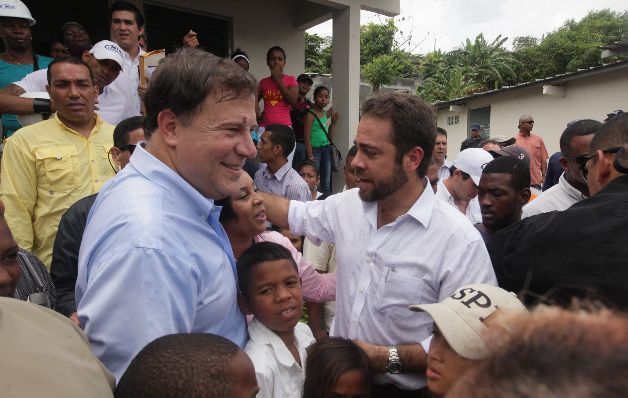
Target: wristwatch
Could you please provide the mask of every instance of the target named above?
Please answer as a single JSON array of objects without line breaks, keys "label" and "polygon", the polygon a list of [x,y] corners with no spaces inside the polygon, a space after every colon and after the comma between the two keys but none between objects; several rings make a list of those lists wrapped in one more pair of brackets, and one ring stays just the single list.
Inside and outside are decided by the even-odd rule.
[{"label": "wristwatch", "polygon": [[400,358],[398,354],[397,346],[389,346],[389,353],[388,362],[386,366],[386,372],[392,374],[397,374],[401,372],[402,364],[401,366]]}]

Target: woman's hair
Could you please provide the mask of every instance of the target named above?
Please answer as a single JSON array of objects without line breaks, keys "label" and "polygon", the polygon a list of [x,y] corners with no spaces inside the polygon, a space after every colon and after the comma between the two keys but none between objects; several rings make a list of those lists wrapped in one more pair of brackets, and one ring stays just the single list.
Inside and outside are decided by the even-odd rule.
[{"label": "woman's hair", "polygon": [[304,386],[304,393],[303,398],[325,398],[330,397],[333,388],[342,374],[349,371],[355,370],[359,371],[363,374],[367,392],[366,396],[370,397],[370,381],[371,379],[367,356],[360,347],[350,340],[337,337],[332,337],[318,341],[308,348],[308,353],[306,361],[306,372]]},{"label": "woman's hair", "polygon": [[325,86],[321,86],[323,85],[319,86],[314,90],[313,95],[314,99],[322,90],[326,90],[329,94],[329,89]]},{"label": "woman's hair", "polygon": [[286,54],[282,47],[276,46],[274,46],[270,48],[267,53],[267,61],[271,56],[274,51],[280,51],[282,54],[285,61],[286,59]]},{"label": "woman's hair", "polygon": [[307,167],[312,167],[315,171],[317,177],[321,176],[320,175],[320,172],[316,165],[316,163],[310,160],[304,160],[298,167],[298,171],[300,172],[302,168]]},{"label": "woman's hair", "polygon": [[214,205],[222,207],[219,218],[219,222],[223,225],[227,224],[238,219],[238,217],[234,210],[232,206],[232,200],[230,196],[214,201]]}]

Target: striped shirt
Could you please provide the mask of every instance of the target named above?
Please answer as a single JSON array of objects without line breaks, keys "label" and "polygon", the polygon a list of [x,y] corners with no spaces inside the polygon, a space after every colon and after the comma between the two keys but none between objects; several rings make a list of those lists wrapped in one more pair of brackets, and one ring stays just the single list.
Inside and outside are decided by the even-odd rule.
[{"label": "striped shirt", "polygon": [[269,171],[266,164],[262,164],[260,168],[255,174],[254,181],[258,189],[264,192],[285,198],[290,200],[305,201],[311,200],[311,196],[308,185],[305,181],[291,166],[291,162],[286,162],[274,175]]},{"label": "striped shirt", "polygon": [[[289,217],[290,230],[295,234],[304,235],[314,243],[325,241],[336,243],[337,274],[336,315],[331,334],[385,346],[420,342],[429,336],[433,321],[429,315],[408,310],[408,305],[418,303],[437,303],[452,294],[455,289],[466,284],[477,283],[497,284],[487,250],[479,233],[460,212],[446,203],[436,199],[431,189],[426,189],[410,209],[390,224],[377,228],[378,203],[364,202],[359,198],[358,188],[328,197],[325,201],[290,202]],[[394,384],[403,389],[418,389],[427,385],[423,374],[376,375],[375,381],[379,384]]]}]

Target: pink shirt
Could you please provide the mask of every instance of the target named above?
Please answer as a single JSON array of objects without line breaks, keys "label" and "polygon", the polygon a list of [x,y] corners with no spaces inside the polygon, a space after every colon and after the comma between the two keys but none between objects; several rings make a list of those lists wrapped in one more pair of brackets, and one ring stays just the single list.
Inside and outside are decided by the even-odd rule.
[{"label": "pink shirt", "polygon": [[[286,102],[276,82],[271,77],[267,77],[260,80],[259,87],[263,95],[265,116],[263,122],[259,125],[266,126],[273,124],[281,124],[290,126],[292,125],[290,115],[291,105]],[[284,85],[288,88],[298,85],[295,76],[283,75],[283,79]]]},{"label": "pink shirt", "polygon": [[532,185],[542,184],[541,165],[544,162],[548,159],[548,154],[542,138],[538,135],[530,133],[530,136],[526,136],[519,132],[515,135],[516,141],[516,145],[523,147],[528,153],[530,157],[531,186]]},{"label": "pink shirt", "polygon": [[309,262],[302,257],[301,253],[297,251],[288,238],[275,231],[267,231],[253,238],[256,243],[263,242],[273,242],[285,247],[290,251],[298,267],[298,272],[301,279],[303,296],[305,300],[321,303],[327,301],[335,300],[336,290],[336,273],[321,274],[316,271]]}]

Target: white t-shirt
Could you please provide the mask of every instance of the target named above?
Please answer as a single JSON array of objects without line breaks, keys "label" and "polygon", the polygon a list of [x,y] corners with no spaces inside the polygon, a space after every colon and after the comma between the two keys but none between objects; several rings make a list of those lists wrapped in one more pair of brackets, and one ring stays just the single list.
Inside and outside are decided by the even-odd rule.
[{"label": "white t-shirt", "polygon": [[303,394],[303,388],[305,373],[306,350],[315,340],[308,326],[302,323],[297,323],[294,331],[297,349],[299,353],[301,365],[296,361],[280,337],[260,322],[255,317],[248,326],[250,339],[244,350],[249,356],[254,365],[259,391],[256,398],[301,398]]}]

